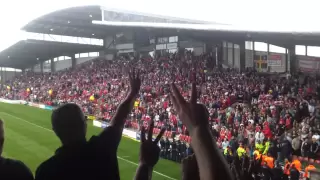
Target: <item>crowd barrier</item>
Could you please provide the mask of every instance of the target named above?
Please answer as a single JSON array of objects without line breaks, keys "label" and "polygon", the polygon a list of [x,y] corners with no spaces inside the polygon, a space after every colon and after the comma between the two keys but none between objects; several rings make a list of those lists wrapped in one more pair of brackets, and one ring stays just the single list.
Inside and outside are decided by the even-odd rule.
[{"label": "crowd barrier", "polygon": [[0,102],[11,104],[27,104],[27,102],[23,100],[12,100],[0,98]]}]

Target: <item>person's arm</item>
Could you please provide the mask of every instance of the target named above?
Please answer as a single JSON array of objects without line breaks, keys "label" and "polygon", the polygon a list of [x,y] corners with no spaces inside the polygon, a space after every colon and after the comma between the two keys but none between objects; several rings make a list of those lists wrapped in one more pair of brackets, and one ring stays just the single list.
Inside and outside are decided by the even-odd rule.
[{"label": "person's arm", "polygon": [[182,180],[200,180],[199,173],[199,169],[198,167],[196,158],[194,154],[191,155],[183,159],[181,164],[182,166]]},{"label": "person's arm", "polygon": [[199,167],[200,179],[205,180],[211,180],[218,179],[231,180],[231,173],[229,169],[226,165],[226,160],[222,157],[222,153],[218,149],[209,130],[208,119],[209,114],[207,110],[204,105],[197,104],[197,96],[196,85],[194,81],[192,84],[192,93],[191,97],[190,102],[186,102],[175,85],[173,83],[171,87],[172,91],[171,97],[173,104],[175,108],[178,112],[179,116],[190,133],[192,139],[191,143],[196,156],[197,162]]},{"label": "person's arm", "polygon": [[157,145],[165,130],[166,129],[162,129],[161,131],[154,141],[152,141],[152,137],[154,125],[154,124],[153,120],[151,122],[148,133],[148,137],[146,140],[145,134],[145,130],[142,126],[141,133],[141,137],[140,156],[139,165],[134,180],[151,180],[152,176],[153,168],[158,161],[159,159],[160,149]]},{"label": "person's arm", "polygon": [[152,178],[152,170],[154,169],[146,164],[139,164],[137,171],[136,170],[136,175],[134,179],[137,180],[151,180]]},{"label": "person's arm", "polygon": [[[140,76],[139,72],[136,72],[136,74],[134,70],[133,71],[129,73],[130,89],[129,93],[125,99],[118,107],[115,115],[112,119],[110,125],[110,126],[113,130],[112,131],[112,137],[117,145],[119,144],[122,136],[122,133],[126,119],[128,115],[131,111],[134,103],[135,98],[137,95],[139,91],[141,83]],[[101,136],[109,136],[108,134],[109,128],[106,128],[101,134]]]},{"label": "person's arm", "polygon": [[226,162],[222,155],[219,151],[217,146],[216,145],[208,128],[204,128],[200,127],[194,129],[191,135],[192,139],[191,143],[194,151],[197,157],[197,163],[199,167],[200,178],[203,180],[208,180],[219,179],[230,180],[232,179],[231,172],[230,172]]}]

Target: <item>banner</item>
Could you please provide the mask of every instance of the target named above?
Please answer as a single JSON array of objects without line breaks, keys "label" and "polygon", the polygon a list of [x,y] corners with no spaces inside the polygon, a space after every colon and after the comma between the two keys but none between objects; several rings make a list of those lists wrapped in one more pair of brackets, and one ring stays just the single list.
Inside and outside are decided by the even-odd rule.
[{"label": "banner", "polygon": [[54,110],[54,107],[45,105],[45,108],[43,109],[50,110]]},{"label": "banner", "polygon": [[30,102],[27,104],[30,106],[39,108],[39,104]]},{"label": "banner", "polygon": [[267,69],[268,63],[267,58],[268,60],[268,56],[266,55],[256,55],[255,54],[254,59],[256,70],[257,68],[260,72],[262,69]]},{"label": "banner", "polygon": [[87,115],[87,119],[90,120],[96,120],[96,117],[92,115]]},{"label": "banner", "polygon": [[109,126],[110,125],[106,122],[101,122],[101,128],[105,128]]},{"label": "banner", "polygon": [[100,121],[94,120],[93,121],[93,126],[95,126],[101,128],[102,127],[102,123]]},{"label": "banner", "polygon": [[134,44],[132,43],[129,43],[125,44],[117,44],[116,47],[117,50],[123,50],[134,49]]},{"label": "banner", "polygon": [[0,98],[0,102],[2,102],[12,104],[27,104],[27,102],[23,100],[12,100]]},{"label": "banner", "polygon": [[123,129],[123,135],[125,135],[131,138],[136,139],[137,135],[136,136],[137,133],[133,131],[127,129]]},{"label": "banner", "polygon": [[140,141],[141,137],[141,133],[139,132],[137,132],[136,135],[136,140]]},{"label": "banner", "polygon": [[316,57],[306,56],[297,56],[298,65],[298,69],[302,72],[314,72],[319,71],[319,68],[320,58]]},{"label": "banner", "polygon": [[178,43],[170,43],[166,45],[167,47],[167,49],[176,49],[178,47],[177,44]]},{"label": "banner", "polygon": [[267,59],[268,66],[282,66],[282,56],[278,54],[272,54],[268,55],[268,61]]}]

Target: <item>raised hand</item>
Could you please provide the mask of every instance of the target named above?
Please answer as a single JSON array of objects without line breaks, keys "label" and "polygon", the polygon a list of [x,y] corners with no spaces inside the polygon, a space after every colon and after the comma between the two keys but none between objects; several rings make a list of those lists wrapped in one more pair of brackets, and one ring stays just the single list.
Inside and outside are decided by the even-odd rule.
[{"label": "raised hand", "polygon": [[193,154],[189,156],[182,160],[182,180],[200,180],[199,171],[195,154]]},{"label": "raised hand", "polygon": [[204,105],[200,104],[197,104],[197,95],[196,84],[194,81],[192,84],[192,92],[190,102],[185,101],[183,97],[173,82],[171,86],[172,92],[171,97],[173,104],[179,115],[179,116],[183,123],[187,128],[189,132],[193,132],[191,131],[196,127],[202,126],[204,127],[208,127],[208,116],[209,114],[207,110]]},{"label": "raised hand", "polygon": [[151,121],[150,126],[148,131],[148,135],[147,140],[145,136],[146,131],[143,127],[141,130],[141,137],[140,156],[140,164],[146,165],[151,168],[158,162],[160,153],[160,149],[158,145],[157,145],[165,130],[166,129],[162,129],[161,131],[154,141],[152,141],[152,137],[154,125],[154,123],[155,122]]},{"label": "raised hand", "polygon": [[141,82],[140,75],[140,71],[138,70],[133,69],[128,73],[129,75],[130,89],[130,93],[134,95],[138,94],[139,90],[140,90]]},{"label": "raised hand", "polygon": [[[138,93],[140,89],[141,83],[140,76],[140,72],[135,70],[136,69],[132,69],[129,73],[130,88],[130,92],[124,100],[120,103],[118,107],[115,115],[112,119],[110,125],[114,129],[114,133],[112,136],[113,141],[115,141],[116,148],[117,148],[119,144],[121,139],[124,126],[126,119],[126,118],[132,110],[136,96]],[[108,133],[103,133],[106,131],[104,131],[100,134],[102,135],[106,134],[106,136],[109,136]]]}]

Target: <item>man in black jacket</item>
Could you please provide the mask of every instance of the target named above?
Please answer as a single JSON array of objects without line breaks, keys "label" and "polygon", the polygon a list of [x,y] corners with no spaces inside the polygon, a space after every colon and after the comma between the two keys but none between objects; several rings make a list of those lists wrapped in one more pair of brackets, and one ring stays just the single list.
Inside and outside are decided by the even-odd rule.
[{"label": "man in black jacket", "polygon": [[34,179],[32,174],[30,170],[24,163],[20,161],[2,157],[1,155],[3,150],[4,140],[4,131],[3,122],[4,121],[0,120],[0,179],[11,179],[28,180],[32,180]]},{"label": "man in black jacket", "polygon": [[86,139],[87,124],[84,115],[79,106],[75,104],[66,104],[53,111],[51,119],[53,130],[62,143],[61,147],[57,149],[54,155],[39,166],[36,171],[36,180],[48,180],[93,179],[97,180],[101,179],[120,180],[117,156],[117,149],[121,139],[124,126],[127,116],[131,111],[136,97],[139,91],[141,83],[139,72],[133,71],[129,75],[130,87],[130,91],[127,97],[119,106],[115,115],[111,121],[110,126],[106,128],[97,136],[92,136],[88,142]]},{"label": "man in black jacket", "polygon": [[312,144],[310,146],[310,151],[309,158],[316,159],[317,157],[317,153],[319,149],[319,146],[317,142],[316,143],[316,139],[312,139]]},{"label": "man in black jacket", "polygon": [[275,180],[282,180],[284,172],[283,174],[283,172],[282,168],[279,163],[280,162],[276,161],[275,166],[276,167],[271,170],[272,174],[272,178],[270,179]]},{"label": "man in black jacket", "polygon": [[268,166],[266,162],[263,162],[263,164],[261,168],[262,175],[263,175],[262,179],[265,180],[270,180],[272,176],[272,174],[271,170]]},{"label": "man in black jacket", "polygon": [[288,141],[286,137],[282,137],[281,141],[280,142],[281,152],[281,156],[280,160],[283,161],[283,158],[288,159],[289,159],[292,151],[292,147],[290,142]]},{"label": "man in black jacket", "polygon": [[300,176],[300,173],[296,168],[294,164],[293,163],[290,169],[290,180],[299,180]]}]

